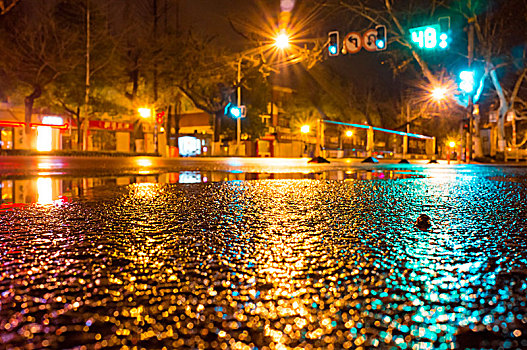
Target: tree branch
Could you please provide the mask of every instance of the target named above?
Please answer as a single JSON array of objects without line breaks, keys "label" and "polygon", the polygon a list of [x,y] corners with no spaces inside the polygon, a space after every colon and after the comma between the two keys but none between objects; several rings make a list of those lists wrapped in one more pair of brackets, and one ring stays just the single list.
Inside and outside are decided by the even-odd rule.
[{"label": "tree branch", "polygon": [[12,9],[20,0],[13,0],[13,2],[9,4],[6,5],[5,1],[1,0],[0,1],[0,16],[3,15],[4,15]]}]

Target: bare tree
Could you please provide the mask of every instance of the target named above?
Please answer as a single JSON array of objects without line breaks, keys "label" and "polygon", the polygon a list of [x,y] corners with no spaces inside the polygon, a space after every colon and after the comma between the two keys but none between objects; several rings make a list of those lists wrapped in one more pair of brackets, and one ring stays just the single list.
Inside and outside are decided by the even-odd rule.
[{"label": "bare tree", "polygon": [[[63,74],[50,84],[45,95],[47,105],[52,106],[58,106],[63,109],[77,122],[77,145],[79,149],[83,149],[83,143],[88,127],[88,116],[105,113],[111,115],[125,112],[128,106],[125,102],[123,94],[119,95],[115,86],[116,74],[118,64],[116,60],[118,48],[116,42],[119,37],[119,33],[110,33],[109,19],[111,13],[107,5],[99,1],[92,1],[88,9],[86,0],[78,0],[74,1],[58,1],[57,6],[57,20],[61,25],[80,35],[79,48],[75,51],[78,55],[77,59],[79,63],[71,70]],[[88,52],[90,53],[89,70],[84,57]],[[88,35],[90,36],[89,47],[84,44]],[[89,104],[86,103],[87,92],[89,92]],[[85,106],[85,111],[81,114],[81,107]],[[89,91],[86,91],[87,80]],[[89,28],[87,24],[88,18],[90,23]]]},{"label": "bare tree", "polygon": [[[486,70],[482,80],[489,77],[498,99],[498,122],[497,126],[498,142],[497,148],[498,152],[504,152],[506,143],[505,136],[505,118],[509,111],[514,111],[516,107],[521,106],[520,88],[524,81],[526,74],[526,55],[525,36],[517,34],[524,33],[527,28],[525,24],[527,7],[527,2],[523,0],[504,2],[498,6],[494,4],[487,4],[485,9],[478,7],[478,2],[469,0],[464,5],[456,8],[465,18],[467,22],[473,24],[475,34],[478,42],[475,48],[476,58],[482,61]],[[513,134],[511,145],[514,149],[518,147],[516,136],[516,120],[512,121]],[[511,49],[516,46],[520,48],[520,55],[514,55]]]},{"label": "bare tree", "polygon": [[16,89],[24,96],[26,133],[30,132],[31,117],[35,100],[41,96],[45,88],[63,74],[72,70],[78,65],[79,35],[60,25],[56,20],[54,4],[35,1],[28,1],[14,10],[10,16],[2,24],[0,39],[0,56],[2,60],[0,68],[6,76],[11,77],[11,81],[17,84]]},{"label": "bare tree", "polygon": [[[498,150],[503,152],[505,144],[505,133],[504,129],[505,115],[516,105],[520,105],[519,99],[520,87],[525,79],[525,51],[522,55],[521,63],[514,68],[513,62],[518,63],[518,59],[513,59],[511,50],[513,46],[511,36],[516,35],[520,42],[515,43],[524,46],[525,37],[519,33],[525,33],[525,14],[527,9],[525,0],[515,0],[507,2],[484,2],[470,0],[458,1],[439,0],[427,1],[414,0],[402,2],[387,0],[374,1],[370,0],[351,1],[347,0],[340,0],[337,5],[337,9],[344,9],[350,16],[350,22],[374,25],[379,24],[386,25],[389,33],[389,48],[386,52],[394,73],[398,73],[415,61],[423,78],[432,86],[440,84],[440,79],[432,66],[410,41],[409,28],[408,24],[417,18],[422,22],[424,17],[434,21],[441,15],[454,15],[462,19],[467,33],[468,46],[463,39],[464,33],[456,33],[456,37],[461,40],[465,47],[457,43],[459,50],[449,57],[455,61],[462,59],[466,62],[483,63],[485,71],[479,82],[479,91],[482,91],[485,80],[489,77],[499,102],[498,137]],[[474,46],[470,43],[472,29],[475,34]],[[439,62],[442,67],[448,66],[449,62]],[[511,80],[511,74],[517,78]],[[515,140],[511,143],[517,146]]]}]

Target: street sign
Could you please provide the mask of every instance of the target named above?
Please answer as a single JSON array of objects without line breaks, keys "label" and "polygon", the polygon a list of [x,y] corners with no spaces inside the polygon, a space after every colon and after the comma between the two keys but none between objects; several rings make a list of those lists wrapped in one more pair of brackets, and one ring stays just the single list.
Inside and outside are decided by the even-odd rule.
[{"label": "street sign", "polygon": [[350,32],[345,36],[343,44],[346,51],[346,53],[354,54],[360,51],[362,47],[361,35],[359,33],[355,32]]},{"label": "street sign", "polygon": [[363,38],[362,44],[364,48],[368,51],[373,52],[377,51],[377,47],[376,43],[377,37],[377,30],[375,29],[369,29],[364,33]]}]

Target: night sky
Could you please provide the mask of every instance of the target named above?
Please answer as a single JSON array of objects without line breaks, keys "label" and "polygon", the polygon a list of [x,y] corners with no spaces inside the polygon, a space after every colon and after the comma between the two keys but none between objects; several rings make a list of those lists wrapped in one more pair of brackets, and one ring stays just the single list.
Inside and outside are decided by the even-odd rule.
[{"label": "night sky", "polygon": [[279,0],[267,1],[265,5],[257,1],[237,0],[202,0],[194,1],[184,0],[180,2],[180,13],[181,23],[183,27],[193,29],[208,34],[217,35],[217,39],[221,44],[228,45],[232,44],[233,40],[240,40],[240,36],[232,29],[229,23],[229,17],[236,23],[247,21],[253,22],[259,19],[264,20],[263,15],[260,19],[256,17],[261,13],[261,5],[275,11],[276,17],[280,11]]}]

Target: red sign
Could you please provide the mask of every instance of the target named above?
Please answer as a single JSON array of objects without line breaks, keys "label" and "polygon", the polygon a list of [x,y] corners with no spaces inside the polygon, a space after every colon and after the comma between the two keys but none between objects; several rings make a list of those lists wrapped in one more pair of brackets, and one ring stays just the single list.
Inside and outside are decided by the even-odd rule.
[{"label": "red sign", "polygon": [[113,130],[113,131],[120,130],[133,130],[133,124],[131,123],[126,122],[104,121],[94,120],[90,120],[89,123],[89,127],[90,129],[94,129]]}]

